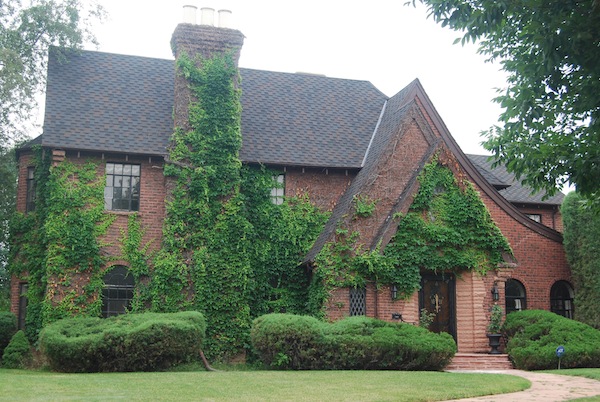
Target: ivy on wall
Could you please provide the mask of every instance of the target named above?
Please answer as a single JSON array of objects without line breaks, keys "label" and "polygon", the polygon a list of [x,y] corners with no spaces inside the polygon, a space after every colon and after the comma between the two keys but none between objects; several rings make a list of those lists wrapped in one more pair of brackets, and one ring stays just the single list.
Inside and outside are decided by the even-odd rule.
[{"label": "ivy on wall", "polygon": [[[359,243],[358,232],[350,233],[342,227],[338,228],[334,240],[326,244],[316,259],[315,280],[312,285],[312,304],[317,307],[326,303],[332,289],[340,287],[351,287],[364,286],[368,281],[380,285],[395,285],[400,297],[408,297],[420,288],[421,270],[459,273],[466,271],[474,271],[484,274],[504,261],[503,254],[513,255],[508,242],[495,224],[479,195],[470,182],[466,181],[459,183],[450,169],[440,164],[436,159],[425,166],[419,177],[419,190],[407,214],[394,217],[399,221],[396,233],[382,253],[378,247],[373,250],[367,250]],[[362,215],[356,214],[355,219],[360,219]]]},{"label": "ivy on wall", "polygon": [[195,309],[204,313],[207,320],[207,337],[204,348],[208,356],[219,359],[227,359],[241,352],[247,344],[251,320],[261,314],[277,311],[305,313],[308,276],[298,265],[323,226],[326,217],[302,197],[288,197],[283,205],[274,205],[270,198],[270,190],[277,185],[274,176],[278,173],[262,167],[242,166],[239,156],[241,141],[240,121],[241,117],[240,93],[235,84],[238,80],[236,67],[229,54],[208,59],[193,60],[183,54],[177,61],[178,72],[186,78],[197,101],[191,103],[189,109],[190,131],[176,128],[165,173],[174,183],[167,205],[167,213],[163,233],[163,245],[156,258],[149,286],[151,308],[156,311],[175,311],[183,309]]},{"label": "ivy on wall", "polygon": [[28,282],[26,328],[28,337],[35,341],[43,325],[64,317],[76,315],[99,316],[101,305],[100,291],[103,285],[101,270],[106,262],[99,252],[102,245],[99,240],[114,220],[113,216],[104,213],[103,197],[104,179],[97,175],[97,163],[90,162],[80,165],[64,162],[51,167],[49,154],[45,154],[40,148],[35,148],[34,153],[36,192],[36,210],[25,214],[17,213],[12,222],[11,272]]}]

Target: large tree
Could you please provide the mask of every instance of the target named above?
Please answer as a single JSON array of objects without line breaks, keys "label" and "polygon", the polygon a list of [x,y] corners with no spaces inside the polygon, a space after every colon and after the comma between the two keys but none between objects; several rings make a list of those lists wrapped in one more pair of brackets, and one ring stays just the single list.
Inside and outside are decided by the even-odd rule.
[{"label": "large tree", "polygon": [[499,62],[508,74],[508,87],[495,99],[504,109],[499,119],[501,125],[487,131],[484,146],[495,154],[496,162],[503,164],[526,184],[537,190],[544,189],[551,194],[567,182],[574,184],[580,194],[600,204],[600,0],[417,0],[426,5],[434,21],[463,33],[457,42],[479,41],[481,53],[489,56],[489,60]]},{"label": "large tree", "polygon": [[84,43],[95,43],[95,38],[90,29],[92,20],[104,18],[104,9],[93,1],[73,0],[31,0],[25,6],[21,0],[0,0],[0,149],[25,136],[23,125],[31,116],[37,105],[35,97],[44,89],[48,47],[52,45],[70,48],[81,48]]},{"label": "large tree", "polygon": [[561,208],[564,224],[564,244],[569,264],[572,270],[572,275],[575,288],[575,318],[590,325],[600,329],[600,307],[598,303],[600,296],[600,215],[582,206],[582,198],[578,193],[572,192],[567,195]]}]

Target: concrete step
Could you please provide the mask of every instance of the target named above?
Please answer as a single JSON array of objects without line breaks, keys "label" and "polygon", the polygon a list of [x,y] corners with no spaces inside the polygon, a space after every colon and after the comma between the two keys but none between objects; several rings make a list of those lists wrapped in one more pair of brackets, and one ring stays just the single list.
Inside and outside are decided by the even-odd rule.
[{"label": "concrete step", "polygon": [[507,354],[502,354],[496,355],[481,353],[457,353],[449,365],[444,369],[449,370],[500,370],[513,369],[512,363],[510,361]]}]

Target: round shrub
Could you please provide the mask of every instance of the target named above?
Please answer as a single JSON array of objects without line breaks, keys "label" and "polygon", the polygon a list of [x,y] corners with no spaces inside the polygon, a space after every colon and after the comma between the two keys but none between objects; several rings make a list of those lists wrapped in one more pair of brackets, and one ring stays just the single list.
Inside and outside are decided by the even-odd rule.
[{"label": "round shrub", "polygon": [[14,335],[4,350],[2,357],[2,364],[4,368],[16,369],[25,367],[31,359],[31,347],[23,331],[19,330]]},{"label": "round shrub", "polygon": [[282,314],[271,314],[257,318],[254,322],[251,334],[252,345],[263,363],[272,368],[295,369],[354,369],[441,370],[449,363],[456,351],[456,344],[449,334],[436,334],[412,325],[391,323],[367,317],[351,317],[329,324],[311,317]]},{"label": "round shrub", "polygon": [[10,341],[13,336],[17,331],[17,322],[16,317],[13,313],[9,312],[0,312],[0,357],[4,350]]},{"label": "round shrub", "polygon": [[583,323],[569,319],[547,311],[537,310],[525,310],[525,311],[509,313],[503,327],[503,333],[508,337],[507,352],[517,369],[532,370],[553,369],[557,367],[558,361],[555,350],[559,346],[564,346],[565,352],[561,359],[561,368],[577,368],[600,367],[600,331]]},{"label": "round shrub", "polygon": [[47,357],[52,370],[67,372],[151,371],[165,369],[175,364],[185,361],[198,354],[205,335],[206,324],[202,314],[190,311],[177,313],[151,313],[122,315],[106,319],[86,317],[79,317],[60,320],[45,327],[40,334],[40,349]]},{"label": "round shrub", "polygon": [[253,348],[258,354],[261,361],[271,368],[288,369],[301,369],[318,368],[320,350],[317,347],[323,343],[323,323],[314,317],[285,314],[268,314],[255,319],[252,326],[250,335]]}]

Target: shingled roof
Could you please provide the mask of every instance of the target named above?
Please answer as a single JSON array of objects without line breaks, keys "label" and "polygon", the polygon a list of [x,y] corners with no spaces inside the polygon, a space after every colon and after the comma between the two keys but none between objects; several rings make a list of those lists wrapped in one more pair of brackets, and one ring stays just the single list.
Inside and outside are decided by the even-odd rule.
[{"label": "shingled roof", "polygon": [[[138,154],[164,155],[173,129],[174,60],[169,60],[87,51],[69,55],[69,62],[61,63],[53,56],[49,60],[43,145],[58,148]],[[244,162],[258,162],[267,164],[348,168],[360,168],[363,159],[382,107],[387,97],[367,81],[340,79],[314,75],[284,73],[246,69],[240,69],[242,92],[242,128],[243,144],[239,155]]]},{"label": "shingled roof", "polygon": [[515,175],[507,171],[505,165],[500,165],[492,168],[493,160],[489,155],[478,155],[468,154],[467,156],[482,175],[493,185],[498,189],[500,194],[510,202],[520,204],[532,204],[561,205],[565,196],[561,191],[546,199],[543,198],[548,194],[544,191],[535,192],[529,187],[520,183],[520,181],[516,179]]}]

